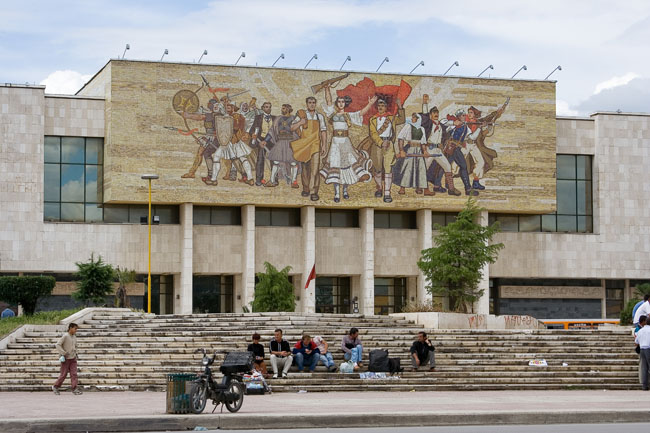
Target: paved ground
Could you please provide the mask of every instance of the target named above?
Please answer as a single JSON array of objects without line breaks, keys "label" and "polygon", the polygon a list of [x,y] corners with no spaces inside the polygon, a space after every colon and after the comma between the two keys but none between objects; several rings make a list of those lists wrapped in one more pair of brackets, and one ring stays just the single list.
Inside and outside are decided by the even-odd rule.
[{"label": "paved ground", "polygon": [[[321,425],[354,427],[358,426],[494,424],[526,424],[596,422],[650,422],[650,413],[646,405],[640,404],[648,394],[637,391],[480,391],[476,392],[412,392],[400,393],[378,392],[298,393],[280,393],[263,396],[246,396],[242,409],[236,414],[228,413],[209,415],[210,409],[200,415],[169,415],[165,413],[165,392],[88,392],[78,397],[66,391],[59,396],[44,392],[24,393],[0,393],[0,431],[45,431],[57,424],[57,431],[106,431],[183,430],[203,425],[212,428],[302,428]],[[296,424],[296,414],[302,421]]]}]

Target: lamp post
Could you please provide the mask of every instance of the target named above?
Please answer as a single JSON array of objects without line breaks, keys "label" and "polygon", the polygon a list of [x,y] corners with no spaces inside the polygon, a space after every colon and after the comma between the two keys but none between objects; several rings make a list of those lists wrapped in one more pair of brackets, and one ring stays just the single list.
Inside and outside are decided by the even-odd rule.
[{"label": "lamp post", "polygon": [[160,177],[155,174],[144,174],[140,178],[148,180],[148,267],[147,290],[147,312],[151,314],[151,181]]}]

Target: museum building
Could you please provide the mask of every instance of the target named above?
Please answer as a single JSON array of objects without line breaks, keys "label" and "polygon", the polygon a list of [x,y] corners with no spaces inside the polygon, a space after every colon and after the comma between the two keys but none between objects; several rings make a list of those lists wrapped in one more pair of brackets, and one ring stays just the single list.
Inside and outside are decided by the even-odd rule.
[{"label": "museum building", "polygon": [[[400,311],[406,304],[431,299],[417,264],[421,250],[432,246],[437,226],[452,222],[471,194],[483,209],[479,219],[484,224],[500,221],[501,231],[494,240],[505,245],[496,262],[485,269],[482,284],[486,294],[475,306],[476,313],[528,314],[541,319],[616,318],[638,284],[650,281],[650,209],[644,197],[650,193],[650,114],[597,112],[587,117],[555,117],[555,82],[542,81],[338,72],[118,60],[111,60],[74,96],[45,94],[43,86],[0,84],[0,275],[54,275],[58,283],[51,298],[41,300],[41,310],[70,306],[76,266],[94,253],[113,265],[137,271],[139,281],[128,288],[133,308],[146,306],[148,182],[140,176],[155,173],[159,178],[151,181],[153,225],[151,255],[153,312],[159,313],[239,312],[252,301],[257,272],[263,272],[265,261],[280,269],[289,266],[297,298],[296,312],[388,314]],[[424,124],[436,112],[441,126],[456,141],[464,126],[468,137],[482,136],[481,147],[463,135],[457,142],[468,165],[439,162],[443,190],[448,173],[460,196],[434,190],[434,162],[420,154],[426,145],[433,149],[438,123]],[[306,157],[299,156],[298,142],[309,137],[316,150]],[[264,127],[263,102],[269,103],[272,120]],[[309,165],[318,153],[317,176],[309,177]],[[316,115],[310,115],[308,97],[317,98]],[[388,111],[387,121],[377,109],[382,100]],[[342,161],[352,155],[354,174]],[[255,146],[264,136],[274,147]],[[387,128],[378,127],[380,121],[393,123]],[[417,184],[426,171],[428,182]],[[317,187],[307,185],[319,176]],[[308,281],[313,268],[317,278]]]}]

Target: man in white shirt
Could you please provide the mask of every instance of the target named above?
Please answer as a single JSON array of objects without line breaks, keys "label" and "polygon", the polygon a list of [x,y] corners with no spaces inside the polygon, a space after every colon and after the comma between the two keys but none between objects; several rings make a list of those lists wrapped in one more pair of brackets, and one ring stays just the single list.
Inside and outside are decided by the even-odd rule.
[{"label": "man in white shirt", "polygon": [[648,384],[648,371],[650,368],[650,325],[646,322],[645,326],[638,331],[635,339],[635,343],[640,347],[641,367],[641,374],[642,388],[645,392],[649,389]]},{"label": "man in white shirt", "polygon": [[646,299],[644,303],[638,308],[634,316],[633,321],[633,325],[638,325],[640,316],[642,315],[649,316],[650,314],[650,299]]}]

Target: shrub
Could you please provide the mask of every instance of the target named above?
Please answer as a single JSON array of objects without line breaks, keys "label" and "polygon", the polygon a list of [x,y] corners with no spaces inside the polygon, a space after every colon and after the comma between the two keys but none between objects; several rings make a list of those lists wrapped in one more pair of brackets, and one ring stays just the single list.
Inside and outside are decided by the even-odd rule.
[{"label": "shrub", "polygon": [[255,296],[252,305],[252,312],[291,312],[295,311],[295,301],[294,288],[289,280],[288,274],[292,267],[288,266],[279,271],[270,263],[266,262],[264,264],[266,272],[257,274],[259,282],[255,285]]},{"label": "shrub", "polygon": [[16,305],[20,304],[23,308],[26,315],[33,315],[35,311],[37,302],[39,298],[51,295],[53,289],[56,283],[54,277],[48,276],[8,276],[6,277],[0,277],[0,299],[10,304]]},{"label": "shrub", "polygon": [[106,302],[106,297],[114,291],[113,282],[115,278],[115,272],[113,268],[110,264],[103,262],[101,256],[95,261],[93,253],[87,263],[77,262],[78,271],[75,275],[79,280],[77,283],[77,290],[71,294],[76,299],[84,303],[85,307],[91,302],[97,304],[102,304]]},{"label": "shrub", "polygon": [[634,307],[641,299],[630,299],[623,309],[620,314],[620,320],[619,325],[631,325],[633,320],[632,313]]}]

